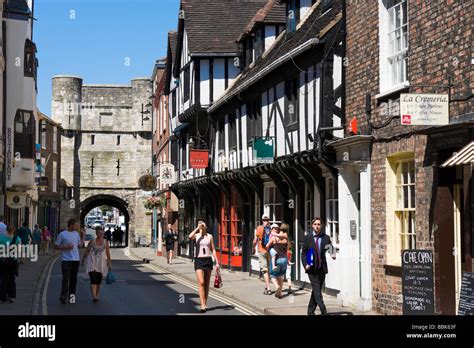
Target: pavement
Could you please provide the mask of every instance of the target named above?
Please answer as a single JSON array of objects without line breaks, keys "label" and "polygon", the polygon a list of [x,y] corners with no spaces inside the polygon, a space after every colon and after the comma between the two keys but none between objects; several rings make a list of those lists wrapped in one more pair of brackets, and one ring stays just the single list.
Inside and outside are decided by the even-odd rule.
[{"label": "pavement", "polygon": [[39,298],[40,288],[42,278],[44,278],[47,267],[52,261],[59,257],[59,252],[50,248],[49,255],[38,255],[37,261],[33,261],[28,259],[19,267],[19,275],[16,279],[17,291],[17,297],[15,303],[0,303],[0,316],[7,315],[31,315],[36,312]]},{"label": "pavement", "polygon": [[[223,281],[223,287],[218,289],[213,288],[214,272],[211,278],[211,293],[217,293],[229,299],[236,301],[260,314],[275,315],[307,315],[307,308],[310,298],[310,290],[298,288],[293,287],[294,295],[288,295],[287,291],[288,287],[286,281],[284,284],[283,299],[278,299],[273,295],[264,295],[263,291],[265,287],[263,279],[259,280],[258,276],[252,275],[242,272],[229,271],[222,268],[221,273]],[[196,277],[193,264],[191,260],[180,257],[174,259],[171,265],[167,264],[165,251],[163,256],[157,256],[155,252],[149,247],[141,247],[137,248],[128,248],[130,255],[140,260],[147,259],[153,265],[164,271],[183,278],[191,282],[196,282]],[[324,300],[329,314],[336,315],[376,315],[374,311],[366,312],[359,312],[356,307],[344,307],[339,304],[336,297],[324,294]],[[272,289],[275,290],[272,283]]]}]

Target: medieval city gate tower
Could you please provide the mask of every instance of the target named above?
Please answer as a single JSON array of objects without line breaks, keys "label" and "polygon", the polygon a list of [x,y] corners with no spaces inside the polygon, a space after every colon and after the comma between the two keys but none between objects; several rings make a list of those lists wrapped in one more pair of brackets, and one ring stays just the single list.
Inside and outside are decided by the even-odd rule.
[{"label": "medieval city gate tower", "polygon": [[147,243],[151,243],[151,218],[145,214],[146,210],[143,205],[146,195],[138,186],[139,177],[151,170],[151,137],[152,117],[149,113],[152,92],[151,81],[147,78],[132,79],[131,85],[87,85],[78,77],[61,75],[53,77],[52,118],[63,125],[61,148],[61,189],[63,194],[60,217],[61,228],[66,227],[67,220],[72,217],[83,219],[86,213],[99,205],[109,205],[117,208],[124,213],[128,227],[128,242],[141,235],[146,236]]}]

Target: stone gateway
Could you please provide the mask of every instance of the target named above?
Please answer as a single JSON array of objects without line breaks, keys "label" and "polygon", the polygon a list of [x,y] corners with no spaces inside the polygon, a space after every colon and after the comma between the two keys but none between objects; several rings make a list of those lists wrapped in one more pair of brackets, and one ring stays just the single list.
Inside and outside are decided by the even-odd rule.
[{"label": "stone gateway", "polygon": [[64,129],[61,144],[61,188],[63,192],[61,207],[61,228],[65,228],[68,220],[73,217],[83,219],[89,210],[101,205],[107,205],[118,208],[125,215],[129,243],[140,236],[144,236],[149,244],[151,240],[151,219],[146,213],[143,203],[147,194],[138,187],[139,178],[148,173],[151,167],[151,117],[146,116],[149,112],[152,92],[151,81],[147,78],[138,78],[131,81],[131,85],[85,85],[80,77],[60,75],[53,78],[52,116],[54,120],[61,123]]}]

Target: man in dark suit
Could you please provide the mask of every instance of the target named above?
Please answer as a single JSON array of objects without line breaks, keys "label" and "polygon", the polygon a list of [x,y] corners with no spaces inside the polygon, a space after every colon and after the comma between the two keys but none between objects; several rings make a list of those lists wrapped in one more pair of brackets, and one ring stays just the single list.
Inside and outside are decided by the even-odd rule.
[{"label": "man in dark suit", "polygon": [[[301,259],[312,286],[312,292],[310,301],[308,307],[308,315],[314,315],[318,304],[322,315],[327,315],[327,311],[322,296],[322,289],[328,270],[325,253],[326,249],[334,250],[329,236],[322,231],[322,221],[319,217],[312,220],[312,231],[305,236],[301,255]],[[332,259],[336,258],[335,253],[332,253]]]}]

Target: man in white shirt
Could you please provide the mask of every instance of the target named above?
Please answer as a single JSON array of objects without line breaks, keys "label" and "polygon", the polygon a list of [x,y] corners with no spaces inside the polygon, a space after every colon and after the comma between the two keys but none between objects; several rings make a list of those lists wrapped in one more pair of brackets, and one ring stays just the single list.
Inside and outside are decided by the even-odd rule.
[{"label": "man in white shirt", "polygon": [[69,219],[67,229],[63,231],[59,234],[55,243],[55,249],[62,251],[62,262],[61,266],[62,270],[62,285],[60,299],[61,303],[65,304],[68,299],[70,303],[75,303],[75,296],[77,281],[77,276],[80,263],[80,258],[79,249],[84,245],[84,231],[80,229],[79,223],[74,219]]}]

